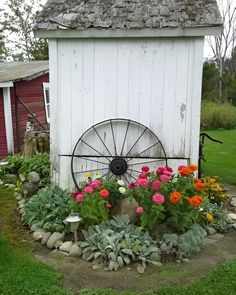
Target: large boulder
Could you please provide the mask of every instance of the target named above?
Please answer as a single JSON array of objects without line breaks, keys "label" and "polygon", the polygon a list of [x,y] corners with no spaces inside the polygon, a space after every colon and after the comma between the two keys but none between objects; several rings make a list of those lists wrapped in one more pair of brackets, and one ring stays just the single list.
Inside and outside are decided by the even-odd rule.
[{"label": "large boulder", "polygon": [[27,177],[27,180],[32,183],[38,183],[40,181],[40,177],[38,173],[34,171],[33,171],[29,173]]},{"label": "large boulder", "polygon": [[63,243],[59,248],[59,250],[66,252],[68,252],[69,253],[73,243],[72,241],[67,241]]},{"label": "large boulder", "polygon": [[47,232],[43,233],[43,234],[41,242],[42,245],[45,245],[51,236],[53,234],[50,232]]},{"label": "large boulder", "polygon": [[82,255],[82,250],[79,246],[74,244],[75,245],[72,245],[69,252],[69,256],[78,257]]},{"label": "large boulder", "polygon": [[135,222],[137,218],[136,208],[140,206],[139,205],[136,200],[131,200],[128,198],[124,198],[126,199],[121,200],[114,208],[111,213],[114,216],[123,214],[128,215],[131,221],[131,222]]},{"label": "large boulder", "polygon": [[52,249],[54,248],[54,246],[56,243],[57,242],[64,239],[65,233],[54,232],[48,240],[46,244],[47,248]]}]

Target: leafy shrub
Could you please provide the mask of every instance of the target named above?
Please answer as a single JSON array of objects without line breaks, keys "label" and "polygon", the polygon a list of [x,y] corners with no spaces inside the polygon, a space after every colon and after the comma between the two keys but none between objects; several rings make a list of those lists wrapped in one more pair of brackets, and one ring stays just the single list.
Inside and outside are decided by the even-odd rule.
[{"label": "leafy shrub", "polygon": [[202,104],[201,119],[201,129],[206,130],[225,129],[227,130],[236,128],[236,107],[233,106],[227,103],[221,104],[219,104],[211,102],[205,102]]},{"label": "leafy shrub", "polygon": [[80,214],[83,219],[82,223],[87,227],[91,225],[97,224],[109,218],[109,209],[113,207],[122,197],[123,199],[123,195],[120,191],[120,187],[124,189],[120,184],[125,184],[121,181],[111,180],[108,181],[103,179],[98,179],[92,180],[89,173],[86,180],[83,184],[82,192],[77,192],[73,193],[75,199],[78,203],[79,211]]},{"label": "leafy shrub", "polygon": [[149,236],[148,232],[144,232],[138,227],[129,223],[129,219],[127,215],[120,215],[111,220],[102,222],[100,225],[89,227],[87,231],[83,231],[85,241],[79,242],[79,244],[83,250],[83,258],[89,261],[100,259],[98,260],[108,266],[109,270],[116,270],[126,264],[128,264],[132,261],[141,263],[143,268],[145,268],[147,262],[154,263],[160,261],[160,252],[155,241]]},{"label": "leafy shrub", "polygon": [[77,210],[75,201],[71,198],[70,194],[62,190],[58,187],[54,187],[41,190],[26,203],[22,213],[22,217],[26,224],[30,226],[34,224],[38,225],[41,228],[45,229],[45,230],[62,232],[65,228],[64,220],[73,210]]},{"label": "leafy shrub", "polygon": [[205,230],[199,225],[198,224],[194,224],[187,232],[181,235],[173,234],[175,233],[169,234],[164,234],[162,243],[160,247],[162,254],[171,254],[175,255],[177,259],[182,259],[186,257],[188,257],[195,253],[197,253],[203,248],[204,244],[204,238],[206,234]]},{"label": "leafy shrub", "polygon": [[31,158],[27,159],[24,160],[19,171],[21,173],[25,175],[29,174],[32,170],[40,174],[39,175],[43,178],[49,178],[50,176],[50,161],[49,154],[45,153],[41,153],[36,155]]},{"label": "leafy shrub", "polygon": [[8,156],[6,159],[7,163],[8,164],[1,167],[2,174],[18,174],[20,168],[24,160],[23,156],[20,154],[15,154],[17,155]]}]

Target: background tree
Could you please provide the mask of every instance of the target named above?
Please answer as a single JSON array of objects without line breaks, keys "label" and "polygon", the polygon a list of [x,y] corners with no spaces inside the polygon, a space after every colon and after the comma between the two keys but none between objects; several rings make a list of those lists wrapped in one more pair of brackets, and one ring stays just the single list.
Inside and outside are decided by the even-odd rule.
[{"label": "background tree", "polygon": [[209,43],[211,47],[214,57],[218,71],[218,98],[219,102],[224,102],[225,96],[223,92],[224,88],[224,84],[223,77],[225,69],[225,64],[227,57],[231,55],[235,46],[236,36],[236,8],[233,0],[218,0],[218,2],[222,15],[223,24],[224,28],[221,35],[209,38]]},{"label": "background tree", "polygon": [[48,59],[48,45],[46,40],[42,39],[35,38],[33,34],[33,27],[40,9],[41,5],[39,0],[32,0],[28,1],[24,0],[7,0],[2,19],[1,24],[6,37],[6,45],[8,52],[8,59],[12,59],[17,61],[30,60],[41,60]]}]

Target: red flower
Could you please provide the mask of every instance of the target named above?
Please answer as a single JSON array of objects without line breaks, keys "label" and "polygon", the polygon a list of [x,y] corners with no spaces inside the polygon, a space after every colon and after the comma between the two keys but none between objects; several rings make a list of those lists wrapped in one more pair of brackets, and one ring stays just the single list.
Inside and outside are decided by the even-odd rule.
[{"label": "red flower", "polygon": [[147,179],[147,175],[145,174],[139,174],[138,177],[138,179]]},{"label": "red flower", "polygon": [[192,173],[192,170],[191,169],[187,167],[184,167],[178,170],[181,175],[184,176],[188,175]]},{"label": "red flower", "polygon": [[200,196],[192,196],[194,197],[189,198],[191,197],[187,198],[188,203],[193,207],[196,207],[201,205],[203,201],[203,198]]},{"label": "red flower", "polygon": [[109,209],[112,208],[112,204],[108,203],[107,204],[106,202],[105,207]]},{"label": "red flower", "polygon": [[149,172],[150,168],[148,166],[144,166],[141,168],[142,172],[146,173]]},{"label": "red flower", "polygon": [[159,190],[161,185],[161,182],[158,180],[152,182],[152,186],[153,190]]},{"label": "red flower", "polygon": [[191,164],[187,167],[193,172],[198,170],[198,166],[193,164]]},{"label": "red flower", "polygon": [[149,187],[148,186],[148,181],[146,179],[140,178],[142,179],[138,179],[138,186],[145,188]]},{"label": "red flower", "polygon": [[170,195],[169,200],[170,202],[175,205],[178,204],[181,198],[181,194],[178,192],[174,192]]},{"label": "red flower", "polygon": [[133,182],[129,183],[128,187],[130,187],[128,188],[132,190],[137,186],[137,182]]},{"label": "red flower", "polygon": [[200,191],[204,189],[206,185],[205,184],[205,183],[200,182],[202,181],[197,181],[196,183],[195,181],[194,188],[196,191]]},{"label": "red flower", "polygon": [[101,197],[105,199],[106,198],[109,196],[109,191],[105,189],[102,190],[101,189],[99,193]]}]

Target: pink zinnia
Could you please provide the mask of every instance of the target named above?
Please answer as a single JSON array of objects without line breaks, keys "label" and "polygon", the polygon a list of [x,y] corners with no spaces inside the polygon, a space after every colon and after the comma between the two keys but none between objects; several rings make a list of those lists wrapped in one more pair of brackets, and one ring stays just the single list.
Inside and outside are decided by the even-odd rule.
[{"label": "pink zinnia", "polygon": [[84,189],[85,194],[86,193],[90,193],[89,194],[93,192],[93,188],[90,186],[86,186]]},{"label": "pink zinnia", "polygon": [[170,176],[164,174],[160,176],[161,181],[163,181],[164,182],[169,180],[170,178]]},{"label": "pink zinnia", "polygon": [[89,186],[93,188],[94,189],[98,189],[101,185],[101,181],[97,180],[95,180],[91,182]]},{"label": "pink zinnia", "polygon": [[136,209],[136,213],[140,214],[144,212],[144,208],[142,207],[137,207]]},{"label": "pink zinnia", "polygon": [[145,174],[139,174],[138,177],[138,179],[147,179],[147,175]]},{"label": "pink zinnia", "polygon": [[148,182],[147,179],[145,179],[141,178],[140,180],[139,178],[137,184],[138,182],[138,186],[145,188],[149,187],[148,186]]},{"label": "pink zinnia", "polygon": [[152,198],[152,201],[156,204],[163,204],[165,201],[165,199],[163,195],[159,194],[154,194]]},{"label": "pink zinnia", "polygon": [[167,171],[173,173],[173,169],[171,167],[167,166],[165,167]]},{"label": "pink zinnia", "polygon": [[164,174],[163,173],[166,169],[164,166],[163,167],[159,167],[156,171],[156,173],[160,175],[160,174]]},{"label": "pink zinnia", "polygon": [[129,183],[128,187],[130,188],[128,189],[132,189],[131,190],[135,188],[137,186],[137,182],[132,182],[130,183]]},{"label": "pink zinnia", "polygon": [[78,193],[75,197],[75,200],[78,202],[82,202],[84,199],[84,197],[82,193]]},{"label": "pink zinnia", "polygon": [[148,166],[144,166],[141,168],[142,172],[146,173],[149,172],[150,168]]},{"label": "pink zinnia", "polygon": [[158,180],[152,182],[152,186],[153,190],[159,190],[161,185],[161,182]]}]

